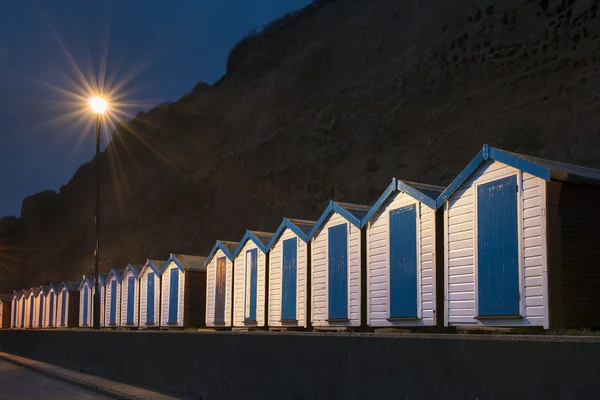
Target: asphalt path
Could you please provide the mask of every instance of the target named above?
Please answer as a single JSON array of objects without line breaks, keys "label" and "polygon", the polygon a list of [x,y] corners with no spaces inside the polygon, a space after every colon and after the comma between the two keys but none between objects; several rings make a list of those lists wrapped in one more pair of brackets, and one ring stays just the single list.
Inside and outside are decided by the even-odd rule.
[{"label": "asphalt path", "polygon": [[17,399],[22,400],[37,399],[86,399],[97,400],[112,399],[112,398],[48,376],[0,359],[0,399]]}]

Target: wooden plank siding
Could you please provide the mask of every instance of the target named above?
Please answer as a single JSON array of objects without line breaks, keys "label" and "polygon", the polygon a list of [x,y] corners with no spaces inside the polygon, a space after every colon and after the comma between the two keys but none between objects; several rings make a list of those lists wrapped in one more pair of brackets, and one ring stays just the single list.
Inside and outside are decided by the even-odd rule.
[{"label": "wooden plank siding", "polygon": [[[388,199],[370,221],[366,230],[367,244],[367,306],[368,310],[367,325],[375,327],[408,326],[434,326],[436,310],[436,242],[435,211],[411,197],[398,191]],[[389,289],[389,256],[390,252],[389,223],[389,215],[390,211],[413,204],[417,205],[418,240],[417,245],[418,276],[419,320],[395,321],[389,321],[390,312],[389,303],[390,296]]]},{"label": "wooden plank siding", "polygon": [[[207,265],[206,309],[206,326],[213,327],[231,327],[232,325],[231,311],[233,282],[232,276],[233,272],[233,263],[224,253],[220,248],[215,253],[210,261]],[[217,265],[217,260],[221,258],[225,258],[226,266],[225,289],[225,300],[224,323],[219,323],[215,324],[215,292]]]},{"label": "wooden plank siding", "polygon": [[[78,327],[93,327],[93,297],[95,292],[93,285],[90,287],[87,282],[86,282],[79,292],[79,313]],[[88,292],[88,296],[87,311],[88,319],[87,324],[84,325],[83,320],[84,295],[83,289],[87,288]]]},{"label": "wooden plank siding", "polygon": [[161,304],[160,327],[184,327],[184,301],[181,301],[184,299],[186,275],[187,273],[180,271],[178,275],[179,280],[178,285],[178,300],[177,323],[169,323],[169,298],[171,271],[174,268],[179,268],[172,260],[166,269],[165,268],[161,275]]},{"label": "wooden plank siding", "polygon": [[[545,228],[545,221],[542,217],[545,200],[545,181],[539,178],[497,161],[489,160],[482,164],[456,192],[446,201],[444,235],[446,279],[445,288],[445,325],[540,326],[548,327],[547,299],[543,295],[543,283],[545,279],[542,232]],[[475,189],[477,184],[495,180],[511,175],[516,175],[519,188],[517,206],[520,219],[518,224],[520,232],[519,265],[520,297],[520,306],[522,318],[508,319],[476,320],[477,298],[476,274],[477,266],[476,232],[477,228]]]},{"label": "wooden plank siding", "polygon": [[550,322],[553,327],[592,328],[600,328],[600,188],[596,187],[558,182],[549,182],[548,187],[548,248],[549,290],[551,318]]},{"label": "wooden plank siding", "polygon": [[[105,287],[106,291],[105,302],[105,327],[110,328],[114,328],[120,326],[120,322],[121,290],[121,284],[115,276],[111,275],[107,280]],[[112,302],[112,280],[116,281],[115,311],[116,315],[114,324],[110,324],[110,313]]]},{"label": "wooden plank siding", "polygon": [[[57,326],[57,317],[58,299],[57,294],[54,288],[50,288],[47,295],[45,299],[44,316],[43,328],[53,328]],[[51,311],[49,306],[50,302],[50,296],[54,296],[52,314],[53,312],[52,324],[50,324],[50,313]]]},{"label": "wooden plank siding", "polygon": [[[140,277],[140,301],[139,328],[152,328],[160,326],[160,320],[161,304],[160,306],[162,288],[161,283],[161,277],[150,268],[146,268]],[[148,273],[154,273],[154,319],[153,317],[154,322],[150,324],[147,323],[147,293]]]},{"label": "wooden plank siding", "polygon": [[[127,270],[124,275],[121,282],[121,304],[120,327],[135,327],[139,326],[139,292],[140,294],[139,285],[139,281],[131,271]],[[133,277],[134,281],[134,293],[133,297],[134,301],[133,318],[133,324],[127,324],[127,314],[129,305],[128,302],[129,287],[128,282],[129,277]]]},{"label": "wooden plank siding", "polygon": [[[266,312],[266,271],[267,255],[260,250],[252,240],[247,240],[238,255],[234,260],[234,316],[233,327],[266,327],[266,322],[265,316]],[[245,321],[246,277],[246,252],[255,248],[257,252],[257,277],[256,322]]]},{"label": "wooden plank siding", "polygon": [[[271,327],[280,327],[284,326],[297,327],[308,327],[307,311],[308,305],[308,265],[309,245],[300,238],[290,228],[285,228],[269,252],[268,313],[268,325]],[[293,238],[297,240],[296,284],[296,322],[288,322],[282,323],[281,319],[282,303],[282,281],[283,267],[282,269],[283,245],[284,241]]]},{"label": "wooden plank siding", "polygon": [[[314,235],[311,241],[311,261],[312,265],[311,282],[311,320],[313,327],[334,327],[339,326],[356,327],[361,326],[361,230],[350,223],[335,211]],[[348,271],[348,322],[328,322],[328,229],[342,224],[346,226],[348,233],[348,261],[347,265]]]}]

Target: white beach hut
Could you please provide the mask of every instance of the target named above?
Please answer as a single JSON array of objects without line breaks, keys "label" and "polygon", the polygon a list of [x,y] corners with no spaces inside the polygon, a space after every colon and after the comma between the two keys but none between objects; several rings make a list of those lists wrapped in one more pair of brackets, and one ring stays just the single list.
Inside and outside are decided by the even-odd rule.
[{"label": "white beach hut", "polygon": [[124,269],[118,269],[112,268],[107,277],[105,287],[106,291],[105,306],[105,328],[115,328],[120,325],[121,305],[121,288],[122,278],[124,273]]},{"label": "white beach hut", "polygon": [[445,188],[436,186],[401,180],[394,178],[389,186],[360,222],[365,231],[366,236],[367,308],[367,324],[372,327],[443,326],[443,241],[438,237],[442,232],[443,215],[441,211],[437,212],[436,199]]},{"label": "white beach hut", "polygon": [[235,250],[239,244],[238,242],[223,241],[217,240],[205,262],[207,273],[206,306],[206,325],[215,328],[231,328],[232,324],[232,313],[233,263]]},{"label": "white beach hut", "polygon": [[319,329],[359,327],[364,324],[365,313],[362,308],[367,306],[363,298],[364,294],[363,279],[364,275],[362,259],[361,240],[361,221],[370,209],[370,206],[331,201],[308,236],[311,238],[311,261],[312,265],[311,284],[311,312],[312,326]]},{"label": "white beach hut", "polygon": [[206,257],[200,256],[176,254],[171,254],[165,263],[161,273],[161,315],[160,326],[164,328],[176,328],[199,327],[205,326],[206,296],[206,269],[204,265]]},{"label": "white beach hut", "polygon": [[234,253],[234,274],[233,278],[234,288],[234,313],[233,326],[241,328],[263,328],[267,326],[267,297],[268,261],[267,246],[275,233],[252,231],[247,230]]},{"label": "white beach hut", "polygon": [[20,307],[20,301],[22,293],[21,291],[14,290],[12,294],[12,301],[11,306],[12,310],[11,317],[11,328],[15,328],[19,327],[19,316],[18,318]]},{"label": "white beach hut", "polygon": [[105,327],[105,322],[106,322],[105,318],[106,304],[106,285],[109,273],[99,273],[99,283],[98,288],[100,296],[100,314],[99,327]]},{"label": "white beach hut", "polygon": [[269,256],[268,291],[268,323],[269,327],[293,328],[298,327],[305,328],[309,327],[309,316],[308,312],[309,296],[310,241],[308,236],[317,222],[311,221],[284,218],[268,245],[267,249]]},{"label": "white beach hut", "polygon": [[46,294],[49,289],[49,285],[43,285],[36,289],[38,289],[34,296],[34,301],[33,324],[33,328],[39,329],[43,328],[44,316],[45,308],[47,307],[46,302]]},{"label": "white beach hut", "polygon": [[31,329],[35,327],[34,325],[35,309],[35,300],[39,292],[39,288],[30,288],[26,296],[25,322],[25,328]]},{"label": "white beach hut", "polygon": [[122,279],[121,312],[120,324],[122,327],[133,328],[137,328],[139,325],[139,297],[140,293],[139,286],[139,278],[143,265],[132,264],[128,264],[124,271]]},{"label": "white beach hut", "polygon": [[94,289],[94,279],[92,276],[88,276],[84,275],[80,284],[79,289],[80,300],[79,307],[79,327],[86,328],[91,328],[93,325],[93,296],[95,292]]},{"label": "white beach hut", "polygon": [[140,298],[140,303],[139,328],[158,328],[160,324],[161,276],[160,270],[166,261],[154,260],[148,259],[139,274]]},{"label": "white beach hut", "polygon": [[44,307],[43,328],[55,328],[57,325],[57,315],[58,291],[60,287],[60,283],[50,283],[45,295],[45,301],[46,307]]},{"label": "white beach hut", "polygon": [[68,281],[70,282],[62,281],[59,287],[58,294],[57,315],[58,323],[57,327],[62,328],[70,328],[77,327],[79,316],[79,294],[78,290],[81,282]]},{"label": "white beach hut", "polygon": [[592,169],[509,152],[485,146],[437,199],[437,207],[444,207],[445,285],[445,324],[449,326],[479,326],[600,327],[600,271],[598,264],[600,247],[600,171]]}]

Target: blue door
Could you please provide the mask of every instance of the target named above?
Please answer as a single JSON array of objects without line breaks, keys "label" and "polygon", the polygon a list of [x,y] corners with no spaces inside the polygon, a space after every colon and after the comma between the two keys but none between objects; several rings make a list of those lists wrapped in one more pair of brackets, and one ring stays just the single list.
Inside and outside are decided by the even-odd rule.
[{"label": "blue door", "polygon": [[16,327],[17,313],[17,309],[18,299],[17,301],[15,297],[15,300],[13,300],[13,322],[12,327]]},{"label": "blue door", "polygon": [[281,320],[296,320],[296,307],[297,285],[297,238],[292,238],[283,241],[282,284],[282,301]]},{"label": "blue door", "polygon": [[179,277],[179,268],[172,268],[170,272],[170,283],[169,306],[169,314],[168,323],[178,323],[178,311]]},{"label": "blue door", "polygon": [[41,292],[40,294],[39,307],[38,326],[40,328],[42,328],[43,324],[44,306],[44,296]]},{"label": "blue door", "polygon": [[246,280],[245,315],[245,321],[256,321],[257,290],[257,249],[253,249],[246,252]]},{"label": "blue door", "polygon": [[21,301],[21,322],[20,327],[23,328],[24,328],[24,324],[25,310],[25,298],[23,297]]},{"label": "blue door", "polygon": [[49,305],[49,317],[48,326],[51,327],[53,326],[54,322],[54,292],[51,292],[50,294]]},{"label": "blue door", "polygon": [[478,186],[477,194],[478,232],[478,267],[477,271],[478,291],[478,315],[485,316],[519,315],[518,249],[517,194],[517,184],[516,175],[499,180]]},{"label": "blue door", "polygon": [[29,301],[30,308],[29,321],[29,328],[31,328],[33,327],[34,311],[34,299],[32,295]]},{"label": "blue door", "polygon": [[328,303],[329,319],[333,320],[338,319],[348,319],[347,305],[348,299],[348,282],[347,259],[348,246],[347,245],[347,225],[344,224],[328,228]]},{"label": "blue door", "polygon": [[389,286],[390,306],[390,318],[404,318],[417,317],[417,240],[416,217],[416,204],[390,211],[389,233],[390,237],[390,282]]},{"label": "blue door", "polygon": [[147,305],[146,312],[147,310],[146,319],[146,324],[154,324],[155,302],[155,277],[154,273],[148,273],[147,278]]},{"label": "blue door", "polygon": [[112,325],[116,325],[116,305],[117,299],[116,301],[117,289],[117,283],[115,279],[114,278],[111,282],[111,302],[110,309],[109,324]]},{"label": "blue door", "polygon": [[127,319],[126,324],[134,324],[134,301],[135,285],[134,276],[129,276],[127,284],[128,284],[127,309]]},{"label": "blue door", "polygon": [[88,303],[89,299],[88,296],[88,289],[86,285],[83,290],[83,325],[88,325]]},{"label": "blue door", "polygon": [[226,282],[226,257],[222,257],[217,259],[216,275],[215,286],[215,311],[214,322],[224,322],[225,308]]},{"label": "blue door", "polygon": [[66,299],[66,290],[63,290],[62,293],[62,298],[61,305],[62,303],[61,310],[61,325],[63,328],[66,324],[65,319],[66,321],[66,306],[67,308]]}]

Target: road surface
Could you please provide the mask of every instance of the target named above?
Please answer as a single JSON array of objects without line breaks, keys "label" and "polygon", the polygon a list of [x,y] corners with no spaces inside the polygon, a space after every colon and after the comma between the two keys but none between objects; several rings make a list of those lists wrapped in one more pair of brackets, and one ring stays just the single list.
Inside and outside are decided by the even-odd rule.
[{"label": "road surface", "polygon": [[42,374],[8,362],[0,359],[0,399],[38,400],[41,399],[80,399],[103,400],[111,398],[66,382],[54,379]]}]

